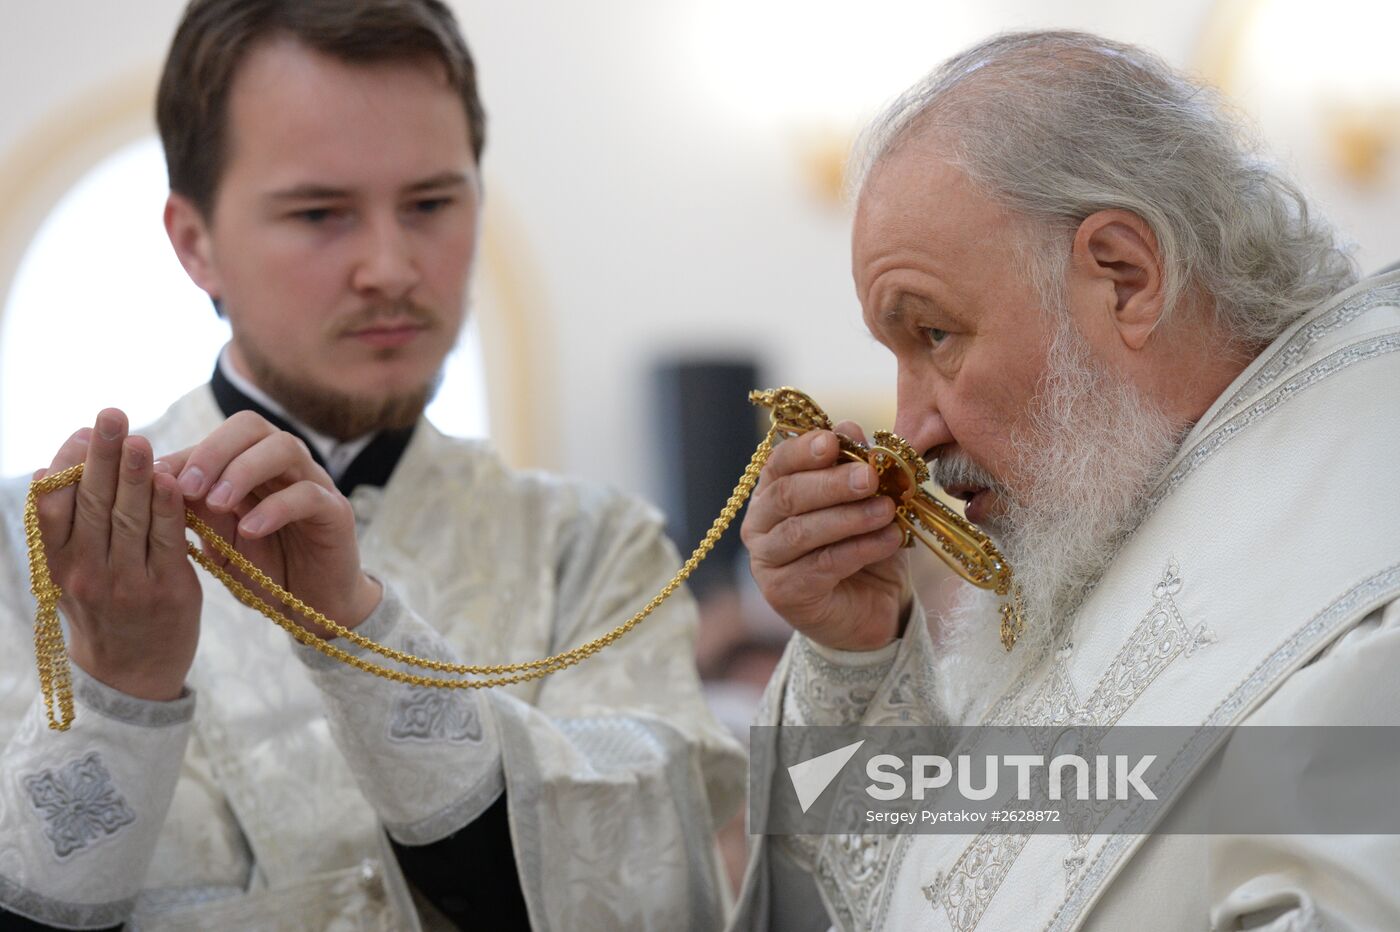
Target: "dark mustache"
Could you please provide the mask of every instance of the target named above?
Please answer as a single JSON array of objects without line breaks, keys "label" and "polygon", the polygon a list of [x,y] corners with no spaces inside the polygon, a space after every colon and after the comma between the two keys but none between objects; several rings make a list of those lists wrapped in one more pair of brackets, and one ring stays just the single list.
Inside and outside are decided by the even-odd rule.
[{"label": "dark mustache", "polygon": [[372,306],[356,312],[341,325],[341,333],[350,333],[370,328],[380,321],[400,321],[407,319],[416,325],[426,328],[436,326],[438,317],[434,312],[420,305],[410,302],[402,302],[389,305],[380,305]]}]

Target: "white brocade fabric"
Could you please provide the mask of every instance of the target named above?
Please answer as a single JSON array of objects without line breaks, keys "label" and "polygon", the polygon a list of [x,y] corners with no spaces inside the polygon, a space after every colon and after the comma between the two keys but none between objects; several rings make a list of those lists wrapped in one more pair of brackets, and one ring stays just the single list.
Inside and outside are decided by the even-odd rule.
[{"label": "white brocade fabric", "polygon": [[[544,680],[487,691],[434,691],[385,681],[324,662],[201,574],[205,597],[198,654],[187,682],[194,694],[175,710],[118,710],[132,721],[116,723],[80,696],[77,724],[67,735],[52,734],[38,720],[31,634],[33,619],[20,521],[24,486],[7,483],[0,498],[0,834],[0,906],[49,924],[83,929],[129,920],[134,929],[415,929],[419,922],[382,830],[411,845],[450,835],[507,791],[516,862],[534,929],[718,929],[724,901],[712,833],[743,799],[743,753],[704,707],[692,659],[695,613],[689,594],[680,591],[640,626],[596,657]],[[385,489],[359,487],[353,495],[363,565],[386,585],[386,598],[362,629],[394,647],[467,663],[523,662],[580,644],[618,625],[663,586],[678,564],[654,509],[606,490],[549,476],[509,471],[480,443],[448,439],[423,423]],[[146,432],[158,454],[196,443],[223,420],[207,388],[200,387]]]},{"label": "white brocade fabric", "polygon": [[[1400,271],[1362,282],[1301,319],[1248,367],[1194,427],[1150,502],[1146,516],[1072,619],[1065,636],[1026,670],[978,721],[954,721],[938,707],[933,644],[925,625],[913,625],[891,659],[822,655],[796,636],[769,684],[758,724],[878,724],[1078,726],[1184,725],[1205,743],[1232,725],[1400,725],[1400,401]],[[758,840],[731,928],[748,932],[812,930],[1023,930],[1372,930],[1400,928],[1400,835],[1174,835],[1172,827],[1209,825],[1213,792],[1233,772],[1230,742],[1215,764],[1194,775],[1183,756],[1162,788],[1171,805],[1157,831],[1148,835],[836,835]],[[1302,740],[1291,748],[1303,779],[1325,782],[1330,762]],[[803,887],[823,902],[823,916],[801,907]]]}]

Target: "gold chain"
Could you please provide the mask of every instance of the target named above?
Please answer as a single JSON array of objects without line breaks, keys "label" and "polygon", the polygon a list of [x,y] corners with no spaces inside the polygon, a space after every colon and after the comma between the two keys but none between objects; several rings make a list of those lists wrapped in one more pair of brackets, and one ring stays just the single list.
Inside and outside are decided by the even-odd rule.
[{"label": "gold chain", "polygon": [[[693,553],[666,585],[646,605],[618,627],[578,647],[540,659],[500,665],[464,665],[423,658],[376,643],[324,616],[276,583],[188,509],[185,523],[223,558],[293,612],[357,646],[399,663],[442,673],[490,677],[486,679],[449,679],[405,672],[366,660],[308,632],[187,541],[190,557],[222,582],[238,600],[269,618],[299,641],[341,662],[380,677],[417,686],[456,689],[484,689],[535,680],[577,664],[618,640],[651,614],[687,580],[729,527],[757,482],[761,470],[772,450],[777,428],[764,437],[723,509]],[[83,473],[82,463],[30,483],[23,517],[31,572],[31,588],[38,605],[35,628],[36,663],[51,729],[67,731],[74,717],[70,666],[57,610],[62,593],[50,575],[38,519],[37,496],[78,483]]]},{"label": "gold chain", "polygon": [[[189,556],[226,586],[239,601],[269,618],[301,643],[350,666],[390,680],[423,687],[458,689],[482,689],[532,681],[572,666],[611,645],[650,615],[690,577],[723,535],[754,488],[777,438],[831,427],[830,420],[813,400],[793,388],[751,393],[749,401],[771,409],[772,425],[755,451],[732,494],[703,539],[669,582],[640,610],[615,629],[578,647],[536,660],[496,665],[466,665],[423,658],[376,643],[328,618],[273,581],[191,511],[186,510],[186,524],[221,557],[287,609],[360,648],[402,665],[469,678],[432,677],[391,668],[362,658],[309,632],[187,540]],[[871,448],[838,434],[844,456],[873,464],[880,475],[908,472],[906,486],[879,489],[902,504],[896,515],[910,545],[917,537],[969,582],[1010,598],[1001,607],[1001,641],[1009,651],[1024,627],[1020,590],[1013,582],[1010,568],[987,536],[921,488],[929,473],[921,458],[903,439],[887,432],[876,432],[877,445]],[[34,632],[36,661],[51,729],[68,730],[74,717],[69,661],[57,610],[62,591],[51,579],[38,519],[37,497],[77,483],[83,474],[82,463],[30,483],[24,515],[32,588],[38,607]],[[933,532],[936,542],[917,532],[920,527]]]}]

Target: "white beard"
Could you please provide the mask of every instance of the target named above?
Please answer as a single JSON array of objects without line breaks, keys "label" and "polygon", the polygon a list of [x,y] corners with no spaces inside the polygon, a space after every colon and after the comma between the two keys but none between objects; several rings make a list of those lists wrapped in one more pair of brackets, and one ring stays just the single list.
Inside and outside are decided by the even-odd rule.
[{"label": "white beard", "polygon": [[938,658],[936,675],[942,707],[954,723],[975,724],[1022,672],[1044,663],[1066,634],[1072,613],[1111,562],[1124,537],[1139,522],[1146,498],[1181,442],[1182,428],[1145,400],[1133,386],[1094,358],[1088,345],[1064,315],[1048,354],[1047,373],[1032,405],[1031,427],[1012,439],[1018,459],[1015,475],[1030,477],[1031,488],[1019,494],[959,453],[933,464],[934,479],[944,485],[961,482],[997,489],[1007,512],[986,528],[1012,567],[1024,599],[1025,629],[1011,653],[1000,645],[999,596],[967,586],[945,617],[930,620]]}]

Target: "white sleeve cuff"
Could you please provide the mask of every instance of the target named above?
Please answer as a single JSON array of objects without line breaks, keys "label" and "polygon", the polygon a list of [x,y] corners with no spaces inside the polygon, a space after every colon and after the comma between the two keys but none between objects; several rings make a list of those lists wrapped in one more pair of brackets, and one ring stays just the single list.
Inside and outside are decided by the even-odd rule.
[{"label": "white sleeve cuff", "polygon": [[804,640],[812,651],[835,666],[858,668],[872,667],[882,665],[892,660],[899,650],[901,642],[899,638],[882,647],[871,651],[847,651],[828,647],[802,636]]},{"label": "white sleeve cuff", "polygon": [[[295,650],[324,696],[331,729],[359,784],[392,837],[405,844],[420,845],[440,840],[473,821],[501,795],[505,786],[496,727],[476,691],[415,686],[375,676],[342,663],[300,643]],[[457,658],[443,636],[408,609],[394,588],[385,582],[382,603],[354,631],[378,643],[427,659],[456,662]],[[338,638],[330,643],[350,653],[391,669],[451,679],[451,675],[403,665]]]},{"label": "white sleeve cuff", "polygon": [[75,718],[68,732],[49,730],[42,697],[36,696],[0,763],[0,906],[41,923],[72,928],[102,927],[123,923],[144,879],[177,782],[191,728],[195,697],[189,689],[176,701],[158,702],[130,697],[99,682],[74,665],[72,672]]},{"label": "white sleeve cuff", "polygon": [[835,651],[799,635],[793,646],[782,710],[782,725],[848,725],[861,721],[871,701],[894,665],[901,641],[896,641],[875,651],[865,652]]}]

